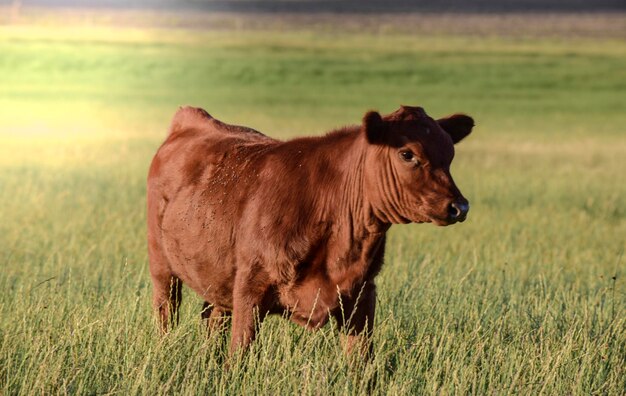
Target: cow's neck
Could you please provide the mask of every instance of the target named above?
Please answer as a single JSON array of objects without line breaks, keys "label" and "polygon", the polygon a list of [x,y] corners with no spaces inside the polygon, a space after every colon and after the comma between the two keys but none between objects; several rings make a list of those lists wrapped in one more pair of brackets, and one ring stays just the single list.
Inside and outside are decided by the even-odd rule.
[{"label": "cow's neck", "polygon": [[326,273],[330,281],[340,293],[350,295],[365,280],[373,278],[380,269],[385,242],[385,234],[391,224],[382,222],[375,216],[364,189],[364,177],[367,143],[357,128],[338,136],[327,135],[330,141],[325,143],[324,151],[333,155],[333,174],[336,175],[325,191],[320,191],[320,199],[325,199],[326,204],[321,209],[322,223],[330,225],[329,236],[334,242],[329,244],[325,256]]},{"label": "cow's neck", "polygon": [[377,218],[364,190],[364,177],[367,143],[364,137],[359,132],[359,127],[352,127],[325,137],[328,141],[327,149],[331,151],[335,171],[337,176],[333,178],[332,183],[327,191],[319,191],[325,204],[321,211],[322,216],[329,217],[323,220],[333,224],[337,228],[341,229],[341,233],[348,233],[350,238],[361,238],[365,235],[372,234],[383,234],[391,225]]}]

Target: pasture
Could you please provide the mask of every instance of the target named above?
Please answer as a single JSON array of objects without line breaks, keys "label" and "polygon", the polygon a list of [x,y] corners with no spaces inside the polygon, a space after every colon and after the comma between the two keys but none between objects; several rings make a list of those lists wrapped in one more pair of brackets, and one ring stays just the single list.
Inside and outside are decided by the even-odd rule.
[{"label": "pasture", "polygon": [[[210,29],[77,23],[52,15],[26,23],[0,25],[0,258],[0,394],[382,394],[624,394],[626,387],[626,182],[626,40],[614,37],[498,35],[498,31],[476,34],[345,31],[291,27],[287,34],[271,23],[265,29]],[[394,226],[387,244],[386,263],[378,280],[378,307],[374,334],[375,358],[370,364],[351,364],[342,353],[333,324],[313,334],[275,316],[266,320],[250,352],[222,369],[227,352],[226,337],[206,337],[200,318],[201,300],[185,289],[180,325],[165,338],[158,337],[152,310],[145,236],[145,181],[149,163],[178,105],[199,105],[222,121],[253,127],[277,138],[324,132],[334,127],[358,122],[369,108],[389,113],[401,104],[422,105],[432,117],[461,111],[472,115],[478,124],[472,135],[458,146],[451,174],[472,205],[467,222],[442,229],[431,225]]]}]

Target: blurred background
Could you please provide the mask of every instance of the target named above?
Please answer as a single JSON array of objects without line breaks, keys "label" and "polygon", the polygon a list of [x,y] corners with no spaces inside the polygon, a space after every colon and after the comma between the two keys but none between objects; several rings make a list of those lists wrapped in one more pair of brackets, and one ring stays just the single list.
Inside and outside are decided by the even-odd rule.
[{"label": "blurred background", "polygon": [[303,336],[297,328],[269,320],[252,356],[229,372],[221,371],[222,347],[205,342],[198,325],[199,299],[186,293],[180,329],[160,344],[154,341],[145,240],[145,180],[150,160],[167,133],[169,121],[179,105],[197,105],[225,122],[249,126],[277,138],[319,134],[339,126],[357,123],[369,108],[391,113],[401,104],[422,106],[433,118],[464,111],[476,120],[474,133],[459,145],[451,173],[472,206],[468,222],[453,227],[409,226],[392,228],[380,284],[376,362],[362,371],[377,379],[376,393],[478,393],[621,394],[625,388],[624,258],[626,221],[626,2],[615,0],[402,1],[310,0],[136,0],[0,0],[0,224],[1,290],[0,393],[294,393],[365,393],[362,378],[353,376],[335,350],[332,331]]}]

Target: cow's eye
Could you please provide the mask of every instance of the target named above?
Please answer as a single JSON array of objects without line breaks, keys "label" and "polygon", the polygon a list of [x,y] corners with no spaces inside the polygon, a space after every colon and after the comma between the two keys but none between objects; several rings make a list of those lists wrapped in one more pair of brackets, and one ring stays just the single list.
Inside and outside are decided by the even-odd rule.
[{"label": "cow's eye", "polygon": [[407,162],[411,162],[414,158],[414,156],[412,152],[408,151],[401,151],[399,154],[402,159]]}]

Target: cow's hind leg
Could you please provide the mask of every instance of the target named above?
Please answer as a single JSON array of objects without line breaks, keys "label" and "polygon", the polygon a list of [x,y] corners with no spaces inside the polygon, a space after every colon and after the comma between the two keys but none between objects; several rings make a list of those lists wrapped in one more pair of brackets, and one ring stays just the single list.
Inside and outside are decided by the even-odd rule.
[{"label": "cow's hind leg", "polygon": [[248,268],[241,269],[237,271],[233,292],[232,329],[231,337],[230,354],[233,355],[238,351],[245,351],[256,336],[257,327],[261,322],[267,313],[267,311],[263,306],[263,299],[269,288],[269,277],[267,273],[261,269],[261,265],[255,265]]},{"label": "cow's hind leg", "polygon": [[206,321],[207,330],[209,337],[212,333],[219,332],[222,330],[225,323],[227,314],[224,310],[209,303],[205,302],[203,305],[203,308],[201,314],[202,319]]},{"label": "cow's hind leg", "polygon": [[178,323],[179,319],[178,310],[182,301],[182,281],[178,278],[172,275],[154,276],[154,273],[152,277],[153,285],[153,306],[158,315],[161,332],[166,333],[168,329]]},{"label": "cow's hind leg", "polygon": [[162,243],[162,221],[167,201],[156,192],[151,190],[149,185],[147,218],[148,222],[148,250],[150,265],[150,270],[153,286],[153,306],[158,315],[161,331],[165,334],[170,326],[172,326],[178,322],[178,309],[182,300],[182,281],[172,273],[170,264],[163,250]]}]

